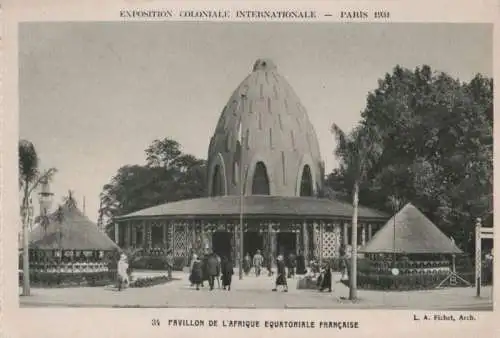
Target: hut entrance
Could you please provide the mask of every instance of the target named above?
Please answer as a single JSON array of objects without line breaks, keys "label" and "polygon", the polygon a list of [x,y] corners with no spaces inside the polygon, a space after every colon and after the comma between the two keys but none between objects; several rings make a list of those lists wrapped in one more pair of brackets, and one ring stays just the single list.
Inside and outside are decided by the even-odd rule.
[{"label": "hut entrance", "polygon": [[220,231],[221,232],[214,232],[212,238],[212,247],[214,252],[221,257],[225,256],[227,257],[231,256],[232,248],[231,242],[232,240],[232,233],[228,232],[224,232]]},{"label": "hut entrance", "polygon": [[292,251],[295,255],[297,253],[296,240],[296,234],[293,232],[281,232],[277,234],[277,253],[280,254],[284,255],[284,257],[287,257]]},{"label": "hut entrance", "polygon": [[258,232],[245,232],[244,235],[243,248],[244,246],[244,256],[248,253],[253,257],[257,250],[261,250],[261,253],[263,253],[263,239],[262,235]]}]

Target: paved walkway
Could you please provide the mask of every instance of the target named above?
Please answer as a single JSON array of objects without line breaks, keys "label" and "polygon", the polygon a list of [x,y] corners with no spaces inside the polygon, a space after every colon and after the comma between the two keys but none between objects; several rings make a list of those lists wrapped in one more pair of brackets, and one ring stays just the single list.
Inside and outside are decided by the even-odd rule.
[{"label": "paved walkway", "polygon": [[[247,275],[240,281],[236,270],[231,291],[219,289],[209,291],[207,286],[197,291],[189,286],[187,273],[174,272],[173,277],[178,279],[166,284],[143,288],[129,288],[119,293],[114,287],[90,287],[49,289],[33,288],[30,297],[20,297],[21,306],[110,307],[162,307],[187,308],[191,307],[202,308],[303,308],[328,309],[341,308],[364,309],[370,308],[391,309],[434,310],[468,310],[475,311],[492,309],[492,287],[483,288],[481,298],[475,298],[475,288],[451,288],[438,290],[420,291],[388,292],[365,290],[358,290],[359,301],[353,303],[347,300],[349,289],[339,282],[340,276],[334,274],[334,289],[332,293],[321,293],[315,290],[300,290],[296,288],[298,278],[288,280],[290,292],[270,292],[274,285],[274,277]],[[167,274],[163,272],[152,272],[144,271],[134,273],[139,276]]]}]

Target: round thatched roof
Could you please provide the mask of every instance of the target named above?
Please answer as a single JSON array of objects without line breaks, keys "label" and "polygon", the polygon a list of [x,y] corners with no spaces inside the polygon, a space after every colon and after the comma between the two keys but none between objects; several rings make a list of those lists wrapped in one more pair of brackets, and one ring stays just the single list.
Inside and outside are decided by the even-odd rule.
[{"label": "round thatched roof", "polygon": [[390,253],[415,254],[458,254],[463,252],[449,238],[418,209],[410,203],[409,203],[390,219],[360,251],[366,253]]},{"label": "round thatched roof", "polygon": [[97,225],[90,221],[76,206],[64,205],[59,210],[48,216],[48,223],[46,227],[39,225],[30,233],[30,248],[46,250],[54,249],[71,250],[112,250],[119,249],[117,245],[104,233],[99,230]]}]

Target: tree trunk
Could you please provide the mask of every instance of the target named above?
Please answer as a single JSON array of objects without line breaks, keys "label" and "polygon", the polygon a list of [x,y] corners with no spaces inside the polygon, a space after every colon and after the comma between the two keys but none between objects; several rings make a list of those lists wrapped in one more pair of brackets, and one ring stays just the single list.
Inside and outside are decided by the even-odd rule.
[{"label": "tree trunk", "polygon": [[350,284],[349,299],[354,301],[357,297],[357,245],[358,247],[357,235],[358,213],[359,183],[355,181],[353,189],[353,204],[352,227],[352,237],[351,244],[352,248],[351,255],[351,267],[350,278],[349,280]]},{"label": "tree trunk", "polygon": [[23,296],[30,296],[30,285],[29,262],[29,231],[28,226],[29,214],[30,210],[29,209],[28,184],[25,184],[23,203],[23,207],[24,211],[22,219],[22,223],[23,229],[22,231],[23,235]]}]

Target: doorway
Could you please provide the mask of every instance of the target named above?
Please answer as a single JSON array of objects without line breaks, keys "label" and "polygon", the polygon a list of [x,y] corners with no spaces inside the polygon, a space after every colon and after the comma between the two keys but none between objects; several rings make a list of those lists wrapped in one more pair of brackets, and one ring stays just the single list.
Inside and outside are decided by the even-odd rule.
[{"label": "doorway", "polygon": [[214,232],[212,236],[212,246],[214,253],[215,253],[221,257],[226,256],[226,257],[230,257],[232,252],[232,233],[228,232]]},{"label": "doorway", "polygon": [[281,232],[277,234],[277,253],[285,256],[286,258],[292,251],[295,255],[296,253],[296,234],[293,232]]},{"label": "doorway", "polygon": [[252,258],[255,254],[257,250],[261,250],[261,254],[263,254],[263,238],[261,233],[257,232],[245,232],[244,235],[243,246],[244,250],[244,254],[245,256],[248,252]]}]

